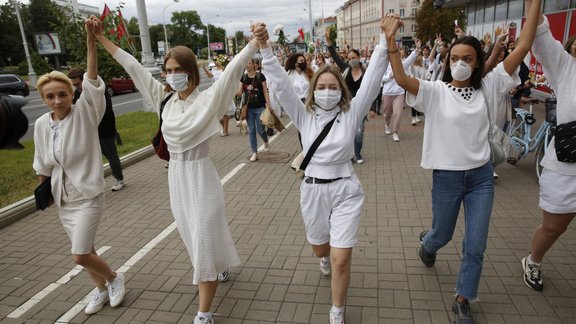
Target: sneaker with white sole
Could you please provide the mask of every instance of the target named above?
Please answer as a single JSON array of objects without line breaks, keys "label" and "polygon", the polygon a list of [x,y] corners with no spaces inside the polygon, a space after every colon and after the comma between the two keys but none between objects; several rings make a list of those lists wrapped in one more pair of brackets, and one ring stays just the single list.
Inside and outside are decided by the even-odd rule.
[{"label": "sneaker with white sole", "polygon": [[344,312],[338,312],[338,313],[330,311],[329,316],[330,320],[330,324],[344,324]]},{"label": "sneaker with white sole", "polygon": [[119,191],[123,189],[126,184],[125,183],[123,180],[116,180],[116,184],[114,186],[113,185],[111,190],[115,192],[115,191]]},{"label": "sneaker with white sole", "polygon": [[84,311],[86,315],[91,315],[96,313],[102,309],[105,304],[109,301],[109,295],[107,290],[98,290],[86,307]]},{"label": "sneaker with white sole", "polygon": [[269,150],[270,145],[268,144],[270,143],[266,142],[264,143],[264,147],[263,151],[266,152],[270,151]]},{"label": "sneaker with white sole", "polygon": [[530,264],[528,261],[528,257],[524,257],[521,262],[524,272],[523,279],[525,284],[529,287],[537,291],[543,291],[543,282],[541,276],[541,265]]},{"label": "sneaker with white sole", "polygon": [[217,278],[219,282],[224,282],[228,281],[230,276],[230,272],[228,268],[227,270],[221,273],[219,273]]},{"label": "sneaker with white sole", "polygon": [[212,316],[205,317],[201,317],[198,315],[197,314],[194,320],[194,324],[214,324],[214,321]]},{"label": "sneaker with white sole", "polygon": [[251,162],[255,162],[257,159],[257,153],[252,153],[252,154],[249,160]]},{"label": "sneaker with white sole", "polygon": [[454,323],[457,324],[473,324],[475,323],[471,314],[471,309],[468,300],[464,300],[461,304],[455,300],[452,306],[452,310],[455,315],[455,319]]},{"label": "sneaker with white sole", "polygon": [[417,117],[412,117],[411,125],[414,126],[417,124]]},{"label": "sneaker with white sole", "polygon": [[397,133],[394,133],[392,136],[393,141],[395,142],[399,142],[400,140],[400,139]]},{"label": "sneaker with white sole", "polygon": [[111,282],[107,283],[111,307],[116,307],[120,305],[125,295],[125,281],[123,273],[117,272],[115,277]]},{"label": "sneaker with white sole", "polygon": [[385,134],[389,134],[387,135],[391,134],[391,130],[389,125],[385,125]]},{"label": "sneaker with white sole", "polygon": [[328,257],[322,257],[320,260],[320,267],[321,273],[325,276],[329,276],[331,273],[331,263],[329,255]]}]

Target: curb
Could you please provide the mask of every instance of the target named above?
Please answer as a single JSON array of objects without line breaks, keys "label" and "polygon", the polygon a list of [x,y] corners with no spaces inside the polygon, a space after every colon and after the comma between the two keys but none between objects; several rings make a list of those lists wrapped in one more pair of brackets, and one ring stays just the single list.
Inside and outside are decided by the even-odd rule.
[{"label": "curb", "polygon": [[[0,209],[0,229],[5,227],[27,216],[36,211],[34,196],[33,195]],[[127,167],[143,160],[155,154],[152,145],[150,145],[139,150],[128,154],[120,158],[122,168]],[[111,170],[108,163],[104,165],[104,177],[111,175]]]}]

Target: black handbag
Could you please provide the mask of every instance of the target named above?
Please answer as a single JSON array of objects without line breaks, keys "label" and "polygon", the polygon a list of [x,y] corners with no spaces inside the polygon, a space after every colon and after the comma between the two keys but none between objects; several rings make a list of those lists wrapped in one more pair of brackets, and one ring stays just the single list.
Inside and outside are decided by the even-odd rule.
[{"label": "black handbag", "polygon": [[34,194],[36,206],[36,210],[44,210],[50,205],[50,201],[53,197],[51,191],[51,177],[47,177],[34,191]]},{"label": "black handbag", "polygon": [[170,93],[161,103],[160,107],[159,120],[159,126],[157,131],[155,135],[151,141],[154,149],[157,156],[164,160],[169,161],[170,157],[166,142],[164,140],[163,135],[161,129],[163,121],[162,118],[162,112],[165,105],[174,93]]},{"label": "black handbag", "polygon": [[565,123],[557,125],[554,133],[555,139],[555,148],[556,154],[558,161],[563,162],[567,162],[571,163],[576,162],[576,120],[571,122]]}]

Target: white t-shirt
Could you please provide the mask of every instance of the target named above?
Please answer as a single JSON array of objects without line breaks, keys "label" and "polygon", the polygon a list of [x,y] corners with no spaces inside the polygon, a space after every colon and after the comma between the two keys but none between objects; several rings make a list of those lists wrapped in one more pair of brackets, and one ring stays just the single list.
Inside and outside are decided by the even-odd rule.
[{"label": "white t-shirt", "polygon": [[[421,166],[426,169],[436,169],[460,171],[473,169],[482,166],[490,160],[490,148],[488,142],[488,135],[489,127],[486,102],[480,90],[469,90],[473,94],[469,100],[465,100],[462,95],[466,90],[452,87],[441,81],[420,81],[419,91],[417,96],[407,93],[406,100],[407,104],[426,114]],[[494,100],[516,86],[520,82],[516,72],[512,78],[505,70],[503,64],[499,64],[493,71],[483,78],[482,82],[485,93],[492,108]],[[505,107],[497,107],[493,109],[505,109]]]}]

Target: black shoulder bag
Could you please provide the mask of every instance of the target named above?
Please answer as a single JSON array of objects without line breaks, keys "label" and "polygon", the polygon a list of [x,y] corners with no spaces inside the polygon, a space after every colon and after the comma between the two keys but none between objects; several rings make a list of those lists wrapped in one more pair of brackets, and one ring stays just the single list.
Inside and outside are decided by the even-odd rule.
[{"label": "black shoulder bag", "polygon": [[156,154],[162,159],[169,161],[170,159],[169,153],[168,151],[166,142],[164,140],[163,135],[161,129],[163,120],[162,119],[162,112],[166,103],[172,97],[174,93],[170,93],[161,103],[160,107],[159,122],[159,126],[155,136],[152,139],[152,144],[154,148]]},{"label": "black shoulder bag", "polygon": [[554,132],[555,142],[555,148],[556,154],[558,161],[572,163],[576,162],[576,120],[571,122],[565,123],[557,125]]},{"label": "black shoulder bag", "polygon": [[304,158],[302,162],[296,171],[296,176],[303,180],[304,175],[304,171],[309,163],[313,155],[321,143],[325,138],[331,129],[335,121],[338,117],[340,113],[336,113],[338,114],[324,127],[322,131],[313,143]]}]

